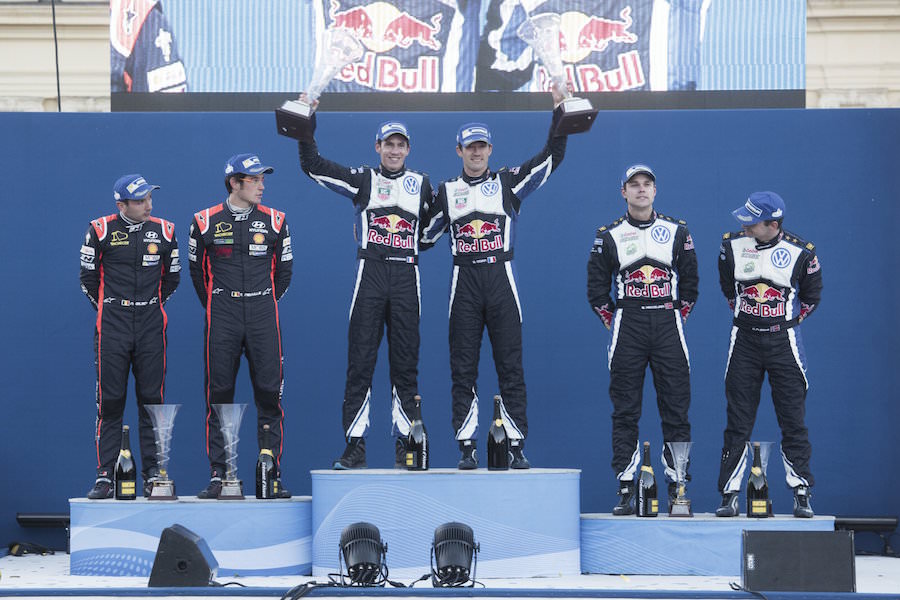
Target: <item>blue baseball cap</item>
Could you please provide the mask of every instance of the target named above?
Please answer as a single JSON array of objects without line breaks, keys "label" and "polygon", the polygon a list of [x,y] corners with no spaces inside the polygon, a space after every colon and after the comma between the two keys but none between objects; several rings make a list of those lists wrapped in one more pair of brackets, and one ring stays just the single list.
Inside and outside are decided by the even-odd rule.
[{"label": "blue baseball cap", "polygon": [[262,173],[268,174],[274,172],[274,168],[262,164],[258,156],[254,154],[239,154],[229,158],[225,166],[224,174],[227,176],[235,174],[258,175]]},{"label": "blue baseball cap", "polygon": [[780,219],[784,217],[785,204],[782,198],[776,193],[769,191],[755,192],[750,195],[744,205],[732,212],[733,216],[743,225],[753,225],[763,221]]},{"label": "blue baseball cap", "polygon": [[462,125],[459,130],[457,136],[457,142],[459,146],[466,147],[474,142],[483,141],[491,145],[491,134],[487,125],[483,123],[477,123],[473,122]]},{"label": "blue baseball cap", "polygon": [[399,134],[406,138],[409,143],[410,137],[407,127],[404,123],[397,121],[388,121],[379,125],[375,138],[376,142],[384,140],[394,134]]},{"label": "blue baseball cap", "polygon": [[622,184],[623,188],[628,181],[633,177],[639,174],[644,174],[650,177],[655,183],[656,179],[655,175],[651,168],[644,164],[636,164],[627,168],[624,173],[622,179]]},{"label": "blue baseball cap", "polygon": [[115,201],[138,200],[142,200],[152,191],[159,188],[160,186],[149,184],[141,174],[129,174],[121,177],[114,184],[113,194]]}]

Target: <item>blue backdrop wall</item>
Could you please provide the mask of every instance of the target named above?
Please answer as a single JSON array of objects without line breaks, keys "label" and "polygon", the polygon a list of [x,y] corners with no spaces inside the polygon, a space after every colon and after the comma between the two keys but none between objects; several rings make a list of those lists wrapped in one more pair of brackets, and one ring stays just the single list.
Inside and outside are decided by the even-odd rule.
[{"label": "blue backdrop wall", "polygon": [[[786,228],[816,243],[826,285],[820,309],[803,327],[810,365],[807,416],[817,480],[813,504],[819,514],[890,514],[898,511],[900,458],[892,441],[898,433],[898,278],[896,274],[900,148],[900,111],[766,111],[603,112],[590,133],[571,137],[566,160],[544,188],[524,202],[516,258],[524,316],[525,365],[531,423],[528,455],[536,467],[579,467],[582,471],[582,512],[608,511],[616,499],[611,460],[606,332],[585,301],[586,263],[596,226],[611,222],[625,211],[618,184],[625,165],[646,161],[658,172],[657,210],[685,219],[693,233],[700,265],[701,295],[686,328],[692,361],[693,483],[689,489],[697,511],[711,511],[719,501],[715,486],[725,418],[723,381],[731,316],[718,288],[716,262],[721,233],[738,228],[730,214],[752,191],[772,189],[787,199]],[[84,495],[95,477],[93,311],[78,286],[78,251],[90,218],[114,212],[111,185],[120,174],[138,171],[163,188],[154,193],[154,214],[173,220],[184,248],[192,212],[224,200],[223,164],[232,153],[256,152],[277,170],[266,179],[265,203],[287,211],[295,250],[295,280],[281,304],[286,373],[284,481],[295,494],[310,493],[309,469],[327,468],[343,448],[340,417],[347,349],[346,326],[355,266],[351,203],[310,182],[299,170],[295,143],[276,134],[272,114],[0,114],[2,197],[8,211],[6,233],[0,237],[0,276],[5,283],[0,302],[4,323],[0,542],[40,537],[15,525],[16,511],[67,512],[67,498]],[[202,311],[185,272],[182,284],[167,306],[170,320],[167,402],[183,404],[174,428],[172,474],[182,495],[193,495],[209,477],[203,440]],[[458,457],[450,424],[447,316],[450,264],[448,244],[442,242],[421,259],[423,312],[420,386],[436,467],[453,467]],[[494,128],[493,167],[518,164],[542,146],[550,113],[405,114],[413,135],[410,166],[427,171],[436,182],[457,175],[461,166],[453,149],[459,123],[483,119]],[[321,153],[346,164],[376,163],[372,137],[378,122],[397,115],[322,113],[318,122]],[[369,446],[369,467],[392,466],[386,355],[382,350],[376,374]],[[658,452],[663,439],[648,374],[641,434]],[[244,481],[251,481],[256,452],[252,434],[255,408],[245,417],[239,464]],[[753,438],[778,442],[780,436],[766,389]],[[777,512],[791,507],[780,461],[769,467]],[[479,382],[482,399],[497,393],[496,377],[486,341]],[[237,401],[253,403],[245,365],[238,380]],[[132,392],[125,421],[137,424]]]}]

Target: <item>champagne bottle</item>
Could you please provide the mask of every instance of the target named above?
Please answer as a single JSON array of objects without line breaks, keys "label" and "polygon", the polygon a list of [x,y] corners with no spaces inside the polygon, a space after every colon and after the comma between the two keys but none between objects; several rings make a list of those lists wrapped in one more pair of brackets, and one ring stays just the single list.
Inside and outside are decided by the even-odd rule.
[{"label": "champagne bottle", "polygon": [[760,442],[754,442],[752,446],[753,448],[753,463],[750,473],[747,489],[747,515],[751,517],[768,517],[770,512],[770,506],[767,482],[766,478],[762,470],[761,463]]},{"label": "champagne bottle", "polygon": [[488,435],[487,451],[488,465],[488,470],[509,470],[509,440],[505,430],[502,418],[501,405],[501,397],[498,395],[494,397],[494,411],[492,423]]},{"label": "champagne bottle", "polygon": [[129,426],[124,425],[122,429],[122,439],[120,452],[116,462],[115,475],[115,498],[118,500],[134,500],[136,497],[136,467],[134,459],[131,452],[130,445]]},{"label": "champagne bottle", "polygon": [[410,431],[408,437],[405,465],[408,470],[427,470],[429,467],[429,455],[430,451],[427,433],[421,414],[421,396],[417,395],[414,397],[415,405],[414,416],[410,426]]},{"label": "champagne bottle", "polygon": [[263,424],[263,448],[260,450],[256,467],[256,497],[259,499],[269,499],[274,498],[277,491],[275,488],[277,477],[274,455],[270,447],[270,426],[267,424]]},{"label": "champagne bottle", "polygon": [[658,513],[657,487],[654,473],[650,461],[650,446],[649,442],[643,442],[643,459],[638,484],[637,494],[638,516],[643,517],[656,517]]}]

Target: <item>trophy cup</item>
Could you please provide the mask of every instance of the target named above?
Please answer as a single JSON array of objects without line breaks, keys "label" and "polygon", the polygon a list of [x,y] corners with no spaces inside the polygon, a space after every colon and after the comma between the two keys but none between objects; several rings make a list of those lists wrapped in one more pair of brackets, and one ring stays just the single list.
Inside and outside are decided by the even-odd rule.
[{"label": "trophy cup", "polygon": [[363,55],[363,46],[350,30],[342,29],[329,29],[324,32],[319,58],[314,70],[313,75],[306,92],[306,101],[300,99],[287,101],[275,111],[278,133],[295,139],[301,139],[307,135],[310,128],[310,120],[314,111],[312,105],[319,97],[322,91],[338,72],[346,66],[360,59]]},{"label": "trophy cup", "polygon": [[219,497],[220,500],[229,500],[244,499],[242,488],[242,483],[237,476],[237,446],[239,439],[239,431],[241,423],[247,404],[212,404],[218,416],[220,428],[223,434],[226,459],[226,471]]},{"label": "trophy cup", "polygon": [[692,517],[691,501],[685,497],[687,467],[689,462],[690,449],[693,442],[666,442],[672,456],[676,475],[676,497],[671,503],[669,509],[669,516],[676,517]]},{"label": "trophy cup", "polygon": [[151,492],[148,500],[176,500],[175,485],[168,475],[167,470],[175,417],[181,405],[177,404],[145,404],[144,407],[147,411],[152,421],[156,448],[157,464],[159,471],[158,477],[152,481]]},{"label": "trophy cup", "polygon": [[534,17],[530,17],[521,24],[517,31],[517,36],[531,46],[535,54],[550,74],[552,84],[564,98],[561,105],[562,117],[556,126],[555,133],[559,135],[566,135],[585,132],[591,128],[598,112],[587,99],[573,97],[568,89],[567,80],[561,57],[560,41],[560,15],[553,13],[545,13]]}]

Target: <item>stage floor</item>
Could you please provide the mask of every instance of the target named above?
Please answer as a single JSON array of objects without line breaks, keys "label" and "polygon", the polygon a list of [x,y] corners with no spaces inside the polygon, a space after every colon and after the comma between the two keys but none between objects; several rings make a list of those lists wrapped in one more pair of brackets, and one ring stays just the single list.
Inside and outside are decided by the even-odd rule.
[{"label": "stage floor", "polygon": [[[551,597],[656,598],[750,598],[750,594],[732,591],[730,582],[740,583],[740,577],[582,575],[577,576],[482,580],[486,588],[458,590],[440,590],[456,596]],[[106,577],[69,575],[69,555],[59,553],[48,556],[0,557],[0,596],[41,597],[78,596],[82,598],[103,598],[127,596],[191,597],[191,590],[166,588],[157,589],[147,588],[147,577]],[[886,594],[893,598],[900,598],[900,558],[873,556],[856,556],[857,595],[830,595],[857,598],[861,594]],[[326,578],[290,576],[264,577],[216,578],[219,583],[237,582],[247,587],[203,588],[196,597],[279,598],[287,590],[299,584],[314,580],[321,582]],[[415,591],[388,587],[384,589],[354,590],[353,596],[397,595],[406,598],[416,597]],[[419,582],[413,590],[422,590],[422,597],[434,597],[436,591],[426,582]],[[314,590],[310,597],[325,598],[333,591],[345,597],[348,590]]]}]

